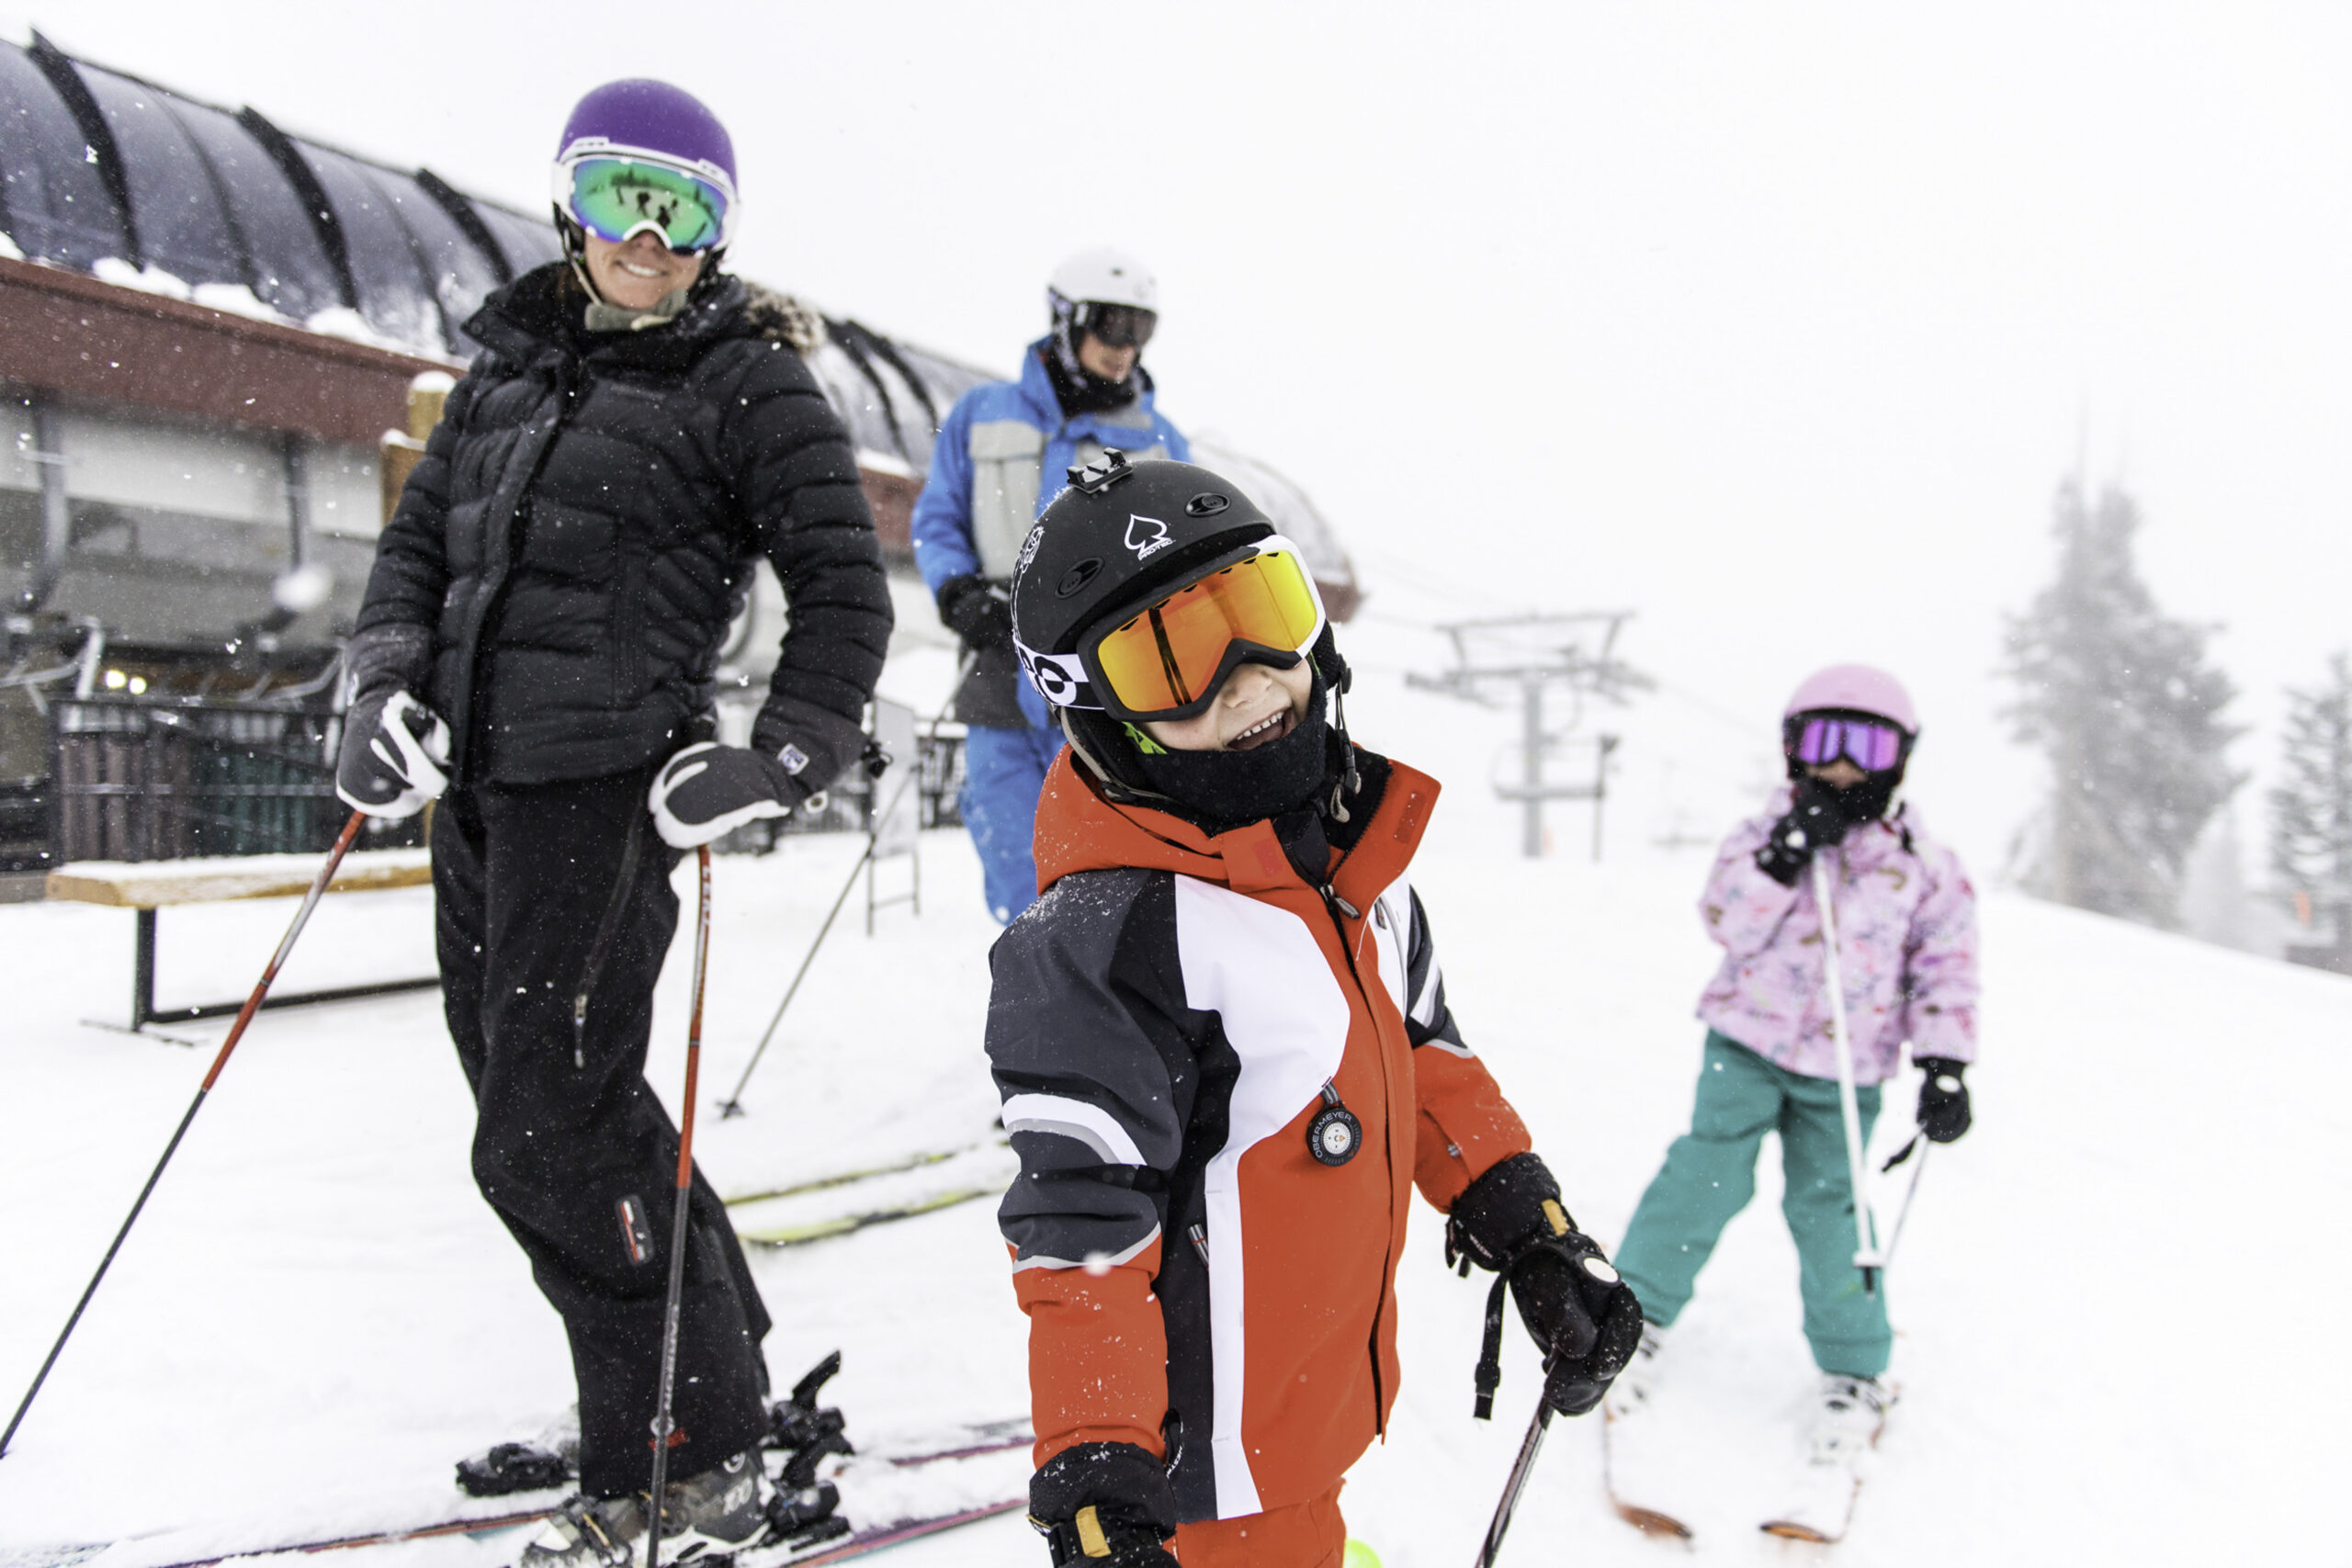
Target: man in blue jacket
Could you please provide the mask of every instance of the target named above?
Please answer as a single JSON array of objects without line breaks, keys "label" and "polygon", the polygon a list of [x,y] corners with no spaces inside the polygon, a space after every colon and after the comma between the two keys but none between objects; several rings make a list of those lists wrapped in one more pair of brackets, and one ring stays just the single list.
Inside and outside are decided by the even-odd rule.
[{"label": "man in blue jacket", "polygon": [[1020,676],[1012,639],[1009,584],[1018,553],[1038,513],[1065,488],[1066,472],[1115,447],[1136,457],[1191,458],[1186,438],[1154,407],[1153,381],[1138,362],[1158,321],[1156,282],[1150,271],[1121,252],[1102,247],[1079,252],[1056,269],[1047,289],[1053,331],[1026,350],[1019,379],[975,387],[959,400],[940,430],[926,486],[912,510],[911,531],[918,566],[945,623],[962,641],[969,670],[956,695],[956,716],[967,726],[966,776],[958,805],[983,865],[985,897],[999,923],[1011,923],[1036,897],[1032,841],[1037,797],[1063,736],[1050,725],[1043,701]]}]

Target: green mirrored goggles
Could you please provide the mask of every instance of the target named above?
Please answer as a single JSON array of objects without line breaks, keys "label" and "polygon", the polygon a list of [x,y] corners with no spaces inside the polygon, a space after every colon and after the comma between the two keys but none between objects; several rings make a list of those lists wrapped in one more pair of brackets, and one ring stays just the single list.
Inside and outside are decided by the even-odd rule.
[{"label": "green mirrored goggles", "polygon": [[727,194],[711,182],[680,169],[628,158],[590,156],[572,165],[566,206],[584,231],[613,243],[622,243],[649,228],[660,235],[670,250],[680,254],[694,254],[724,243],[730,210]]}]

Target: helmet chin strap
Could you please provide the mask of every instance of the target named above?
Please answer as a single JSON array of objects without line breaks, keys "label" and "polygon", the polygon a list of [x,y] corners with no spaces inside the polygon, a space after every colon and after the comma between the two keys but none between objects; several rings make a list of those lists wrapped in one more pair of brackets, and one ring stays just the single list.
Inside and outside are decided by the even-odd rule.
[{"label": "helmet chin strap", "polygon": [[594,303],[600,304],[609,304],[596,287],[586,266],[582,256],[576,253],[569,258],[574,275]]},{"label": "helmet chin strap", "polygon": [[1329,801],[1329,816],[1336,822],[1346,823],[1352,819],[1345,801],[1361,789],[1361,777],[1344,715],[1344,699],[1352,683],[1352,669],[1339,652],[1328,624],[1309,657],[1318,663],[1330,692],[1332,711],[1330,726],[1340,750],[1341,767]]},{"label": "helmet chin strap", "polygon": [[575,276],[593,302],[603,304],[609,303],[596,288],[585,265],[585,231],[560,204],[553,208],[556,223],[566,258]]},{"label": "helmet chin strap", "polygon": [[1131,784],[1116,776],[1089,748],[1070,720],[1071,709],[1057,706],[1053,711],[1057,723],[1073,752],[1096,777],[1105,796],[1117,803],[1152,804],[1161,803],[1181,812],[1181,804],[1171,797]]}]

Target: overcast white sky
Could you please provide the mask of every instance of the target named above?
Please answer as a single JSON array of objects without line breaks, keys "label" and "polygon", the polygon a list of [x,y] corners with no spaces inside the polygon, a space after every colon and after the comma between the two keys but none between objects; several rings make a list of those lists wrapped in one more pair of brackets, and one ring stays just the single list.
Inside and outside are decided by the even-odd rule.
[{"label": "overcast white sky", "polygon": [[[555,132],[579,93],[616,74],[662,74],[704,96],[733,128],[746,197],[738,267],[872,324],[988,366],[1007,367],[1042,321],[1041,280],[1063,252],[1106,240],[1139,252],[1161,275],[1164,325],[1148,358],[1179,422],[1224,434],[1306,485],[1356,554],[1378,615],[1416,618],[1522,608],[1637,607],[1630,657],[1769,739],[1781,700],[1808,668],[1843,657],[1884,662],[1911,682],[1929,726],[1917,781],[1924,807],[1987,873],[2034,796],[2033,763],[2001,738],[1998,631],[2049,575],[2048,501],[2081,449],[2094,481],[2120,477],[2145,508],[2143,567],[2167,609],[2228,626],[2216,651],[2244,687],[2242,764],[2268,767],[2279,683],[2314,680],[2326,650],[2352,642],[2352,11],[2316,6],[1235,6],[445,4],[347,6],[173,0],[67,0],[15,15],[75,52],[530,209],[541,204]],[[1644,720],[1652,729],[1733,728],[1670,694]]]}]

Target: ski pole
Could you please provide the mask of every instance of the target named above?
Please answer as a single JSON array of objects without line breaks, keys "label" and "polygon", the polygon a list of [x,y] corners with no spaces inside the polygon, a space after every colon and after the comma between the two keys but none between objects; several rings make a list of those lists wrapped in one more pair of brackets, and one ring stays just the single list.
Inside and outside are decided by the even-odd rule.
[{"label": "ski pole", "polygon": [[658,1568],[671,1435],[673,1429],[673,1399],[680,1328],[684,1260],[688,1236],[692,1173],[692,1150],[711,915],[711,858],[707,844],[697,848],[699,889],[694,976],[666,1296],[656,1414],[652,1422],[654,1454],[650,1497],[645,1568]]},{"label": "ski pole", "polygon": [[356,809],[342,829],[263,973],[233,1022],[195,1096],[4,1432],[0,1432],[0,1456],[4,1454],[159,1179],[286,961],[297,939],[330,883],[366,818]]},{"label": "ski pole", "polygon": [[[851,868],[850,873],[730,1095],[718,1104],[723,1120],[744,1114],[740,1097],[759,1063],[847,899],[855,887],[857,877],[873,857],[880,827],[897,808],[909,787],[921,776],[920,754],[910,761],[909,769],[885,809],[875,818],[876,832],[869,833],[865,848]],[[957,678],[947,702],[929,723],[929,740],[935,742],[939,727],[953,709],[956,694],[977,663],[976,655],[967,654],[959,664]]]},{"label": "ski pole", "polygon": [[[1881,1261],[1882,1267],[1890,1266],[1921,1179],[1930,1143],[1923,1138],[1916,1138],[1918,1162],[1914,1168],[1889,1237],[1883,1251]],[[1888,1169],[1911,1152],[1911,1145],[1906,1145],[1905,1151],[1889,1163]]]},{"label": "ski pole", "polygon": [[1840,1108],[1857,1229],[1856,1267],[1861,1270],[1866,1293],[1875,1294],[1877,1274],[1885,1261],[1872,1241],[1866,1182],[1866,1152],[1862,1140],[1834,908],[1834,892],[1830,871],[1823,855],[1816,852],[1813,858],[1814,883],[1820,918],[1825,956],[1825,987],[1828,997],[1838,1079]]},{"label": "ski pole", "polygon": [[1544,1438],[1553,1412],[1548,1396],[1539,1395],[1538,1408],[1530,1424],[1483,1542],[1477,1561],[1477,1568],[1492,1568]]}]

